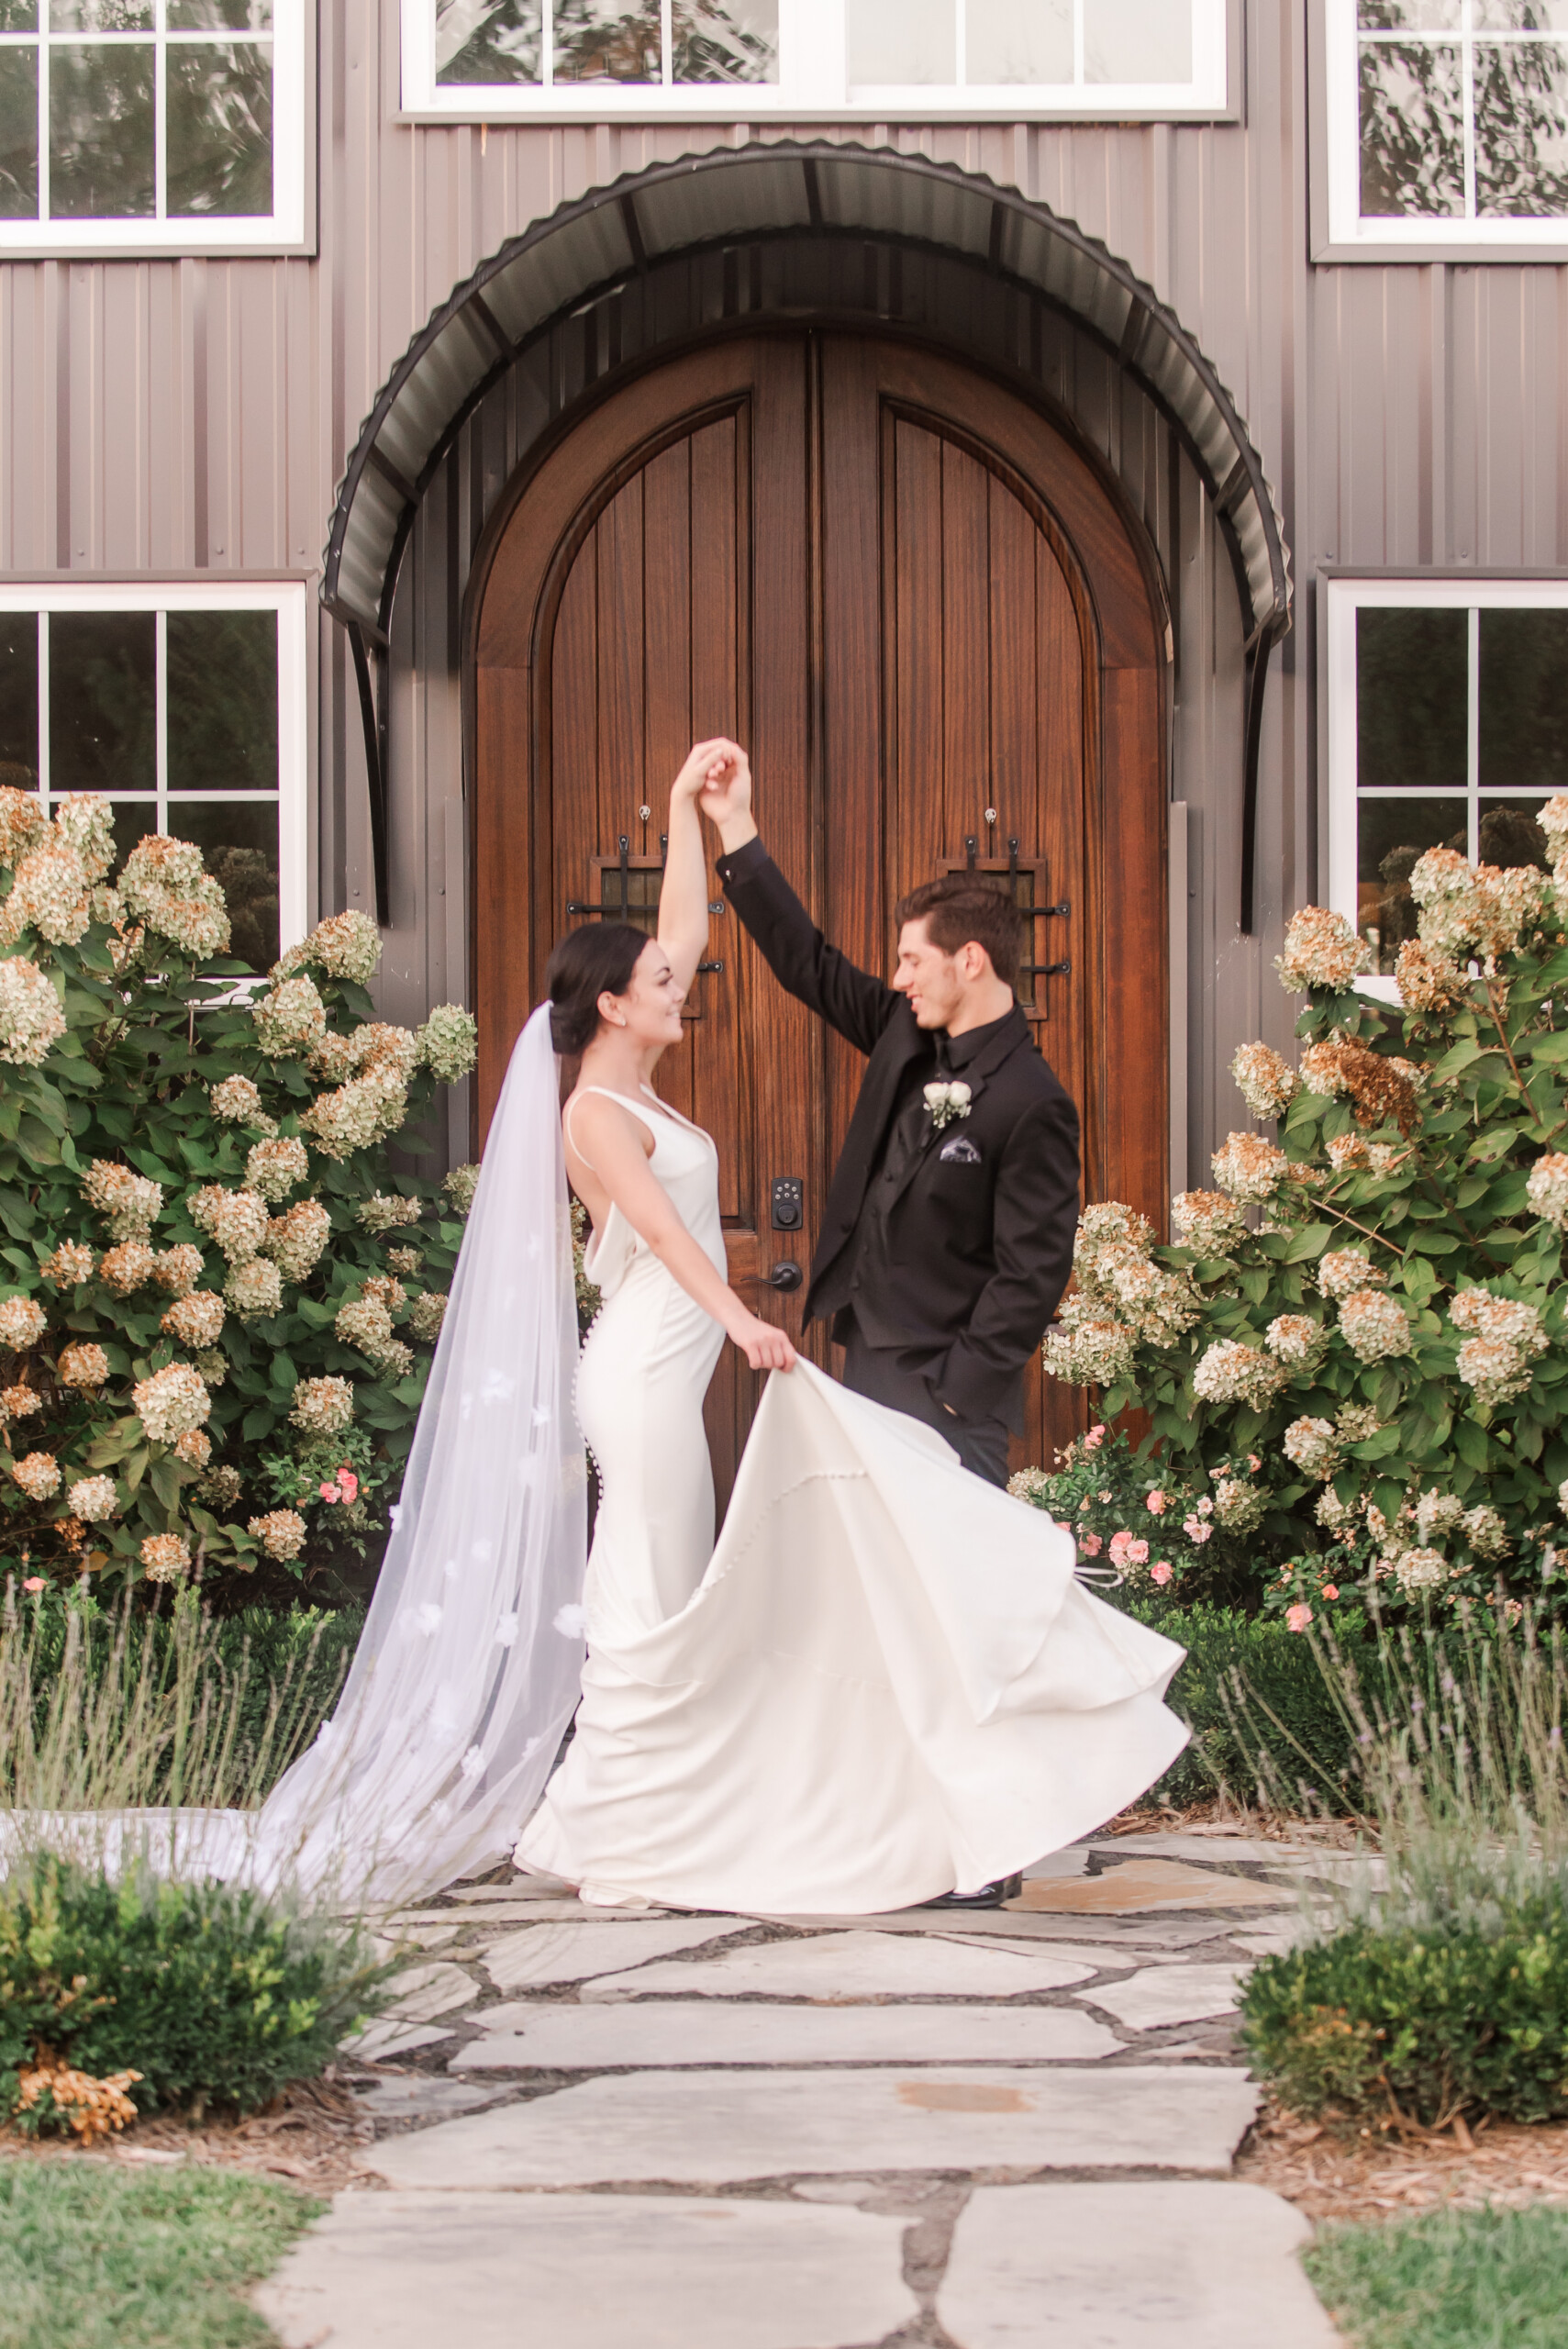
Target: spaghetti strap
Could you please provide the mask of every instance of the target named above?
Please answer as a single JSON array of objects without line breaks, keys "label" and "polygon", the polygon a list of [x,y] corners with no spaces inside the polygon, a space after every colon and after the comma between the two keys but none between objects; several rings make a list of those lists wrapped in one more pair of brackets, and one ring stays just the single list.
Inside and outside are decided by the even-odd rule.
[{"label": "spaghetti strap", "polygon": [[[597,1172],[575,1141],[572,1129],[573,1112],[583,1096],[590,1093],[601,1095],[617,1102],[630,1109],[636,1110],[644,1105],[612,1088],[590,1084],[577,1087],[566,1109],[564,1122],[567,1138],[582,1164],[591,1172]],[[654,1094],[647,1093],[643,1097],[647,1107],[684,1124],[687,1122],[667,1108]]]}]

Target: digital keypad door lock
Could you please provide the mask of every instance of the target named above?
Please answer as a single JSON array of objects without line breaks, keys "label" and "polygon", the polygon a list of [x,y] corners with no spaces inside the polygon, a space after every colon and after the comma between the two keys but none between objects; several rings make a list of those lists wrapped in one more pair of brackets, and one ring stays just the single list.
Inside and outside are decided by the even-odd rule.
[{"label": "digital keypad door lock", "polygon": [[785,1176],[774,1178],[771,1186],[772,1226],[774,1230],[790,1231],[801,1230],[804,1219],[804,1186],[801,1178]]}]

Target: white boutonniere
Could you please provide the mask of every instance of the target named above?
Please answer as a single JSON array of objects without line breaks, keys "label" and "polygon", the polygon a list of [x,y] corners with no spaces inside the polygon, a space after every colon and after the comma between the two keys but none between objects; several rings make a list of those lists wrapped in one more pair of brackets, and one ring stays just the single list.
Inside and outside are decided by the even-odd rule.
[{"label": "white boutonniere", "polygon": [[966,1118],[970,1114],[972,1097],[970,1085],[962,1082],[948,1081],[928,1084],[924,1088],[924,1098],[935,1130],[940,1131],[951,1122]]}]

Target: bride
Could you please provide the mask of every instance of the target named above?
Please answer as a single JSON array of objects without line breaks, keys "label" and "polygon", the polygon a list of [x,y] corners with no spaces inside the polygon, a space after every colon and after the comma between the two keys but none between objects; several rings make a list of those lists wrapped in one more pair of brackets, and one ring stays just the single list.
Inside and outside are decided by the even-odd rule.
[{"label": "bride", "polygon": [[[823,1376],[728,1286],[714,1142],[660,1099],[649,1080],[681,1032],[681,1008],[707,939],[707,889],[697,796],[723,785],[734,749],[719,740],[695,747],[673,785],[657,939],[618,923],[570,933],[550,959],[548,995],[517,1044],[491,1133],[391,1542],[343,1704],[266,1806],[266,1841],[294,1835],[306,1869],[359,1862],[380,1897],[404,1898],[493,1863],[515,1842],[517,1865],[577,1885],[585,1902],[795,1913],[878,1913],[1001,1879],[1097,1827],[1163,1773],[1187,1735],[1162,1700],[1183,1651],[1080,1587],[1072,1533],[966,1470],[940,1434]],[[702,1400],[727,1335],[769,1379],[717,1544]],[[578,1359],[566,1177],[594,1226],[585,1265],[604,1304]],[[603,1492],[585,1575],[584,1436]],[[575,1734],[552,1777],[550,1767],[575,1708]],[[558,1120],[560,1066],[576,1078]]]}]

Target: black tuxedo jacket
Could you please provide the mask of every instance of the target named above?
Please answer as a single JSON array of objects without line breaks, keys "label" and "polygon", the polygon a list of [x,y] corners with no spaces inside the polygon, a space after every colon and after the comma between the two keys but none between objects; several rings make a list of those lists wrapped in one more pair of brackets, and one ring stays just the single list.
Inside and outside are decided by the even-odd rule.
[{"label": "black tuxedo jacket", "polygon": [[[970,1115],[940,1130],[929,1122],[888,1215],[888,1282],[895,1294],[876,1297],[877,1315],[910,1346],[946,1350],[930,1380],[937,1397],[964,1419],[1004,1418],[1018,1428],[1023,1367],[1040,1344],[1071,1273],[1078,1203],[1080,1129],[1074,1106],[1035,1046],[1022,1014],[1015,1014],[956,1075],[972,1088]],[[870,1059],[826,1206],[806,1302],[807,1319],[834,1310],[846,1282],[845,1256],[910,1063],[933,1050],[905,998],[828,944],[759,841],[717,862],[726,895],[781,983]],[[942,1154],[958,1136],[970,1149]]]}]

